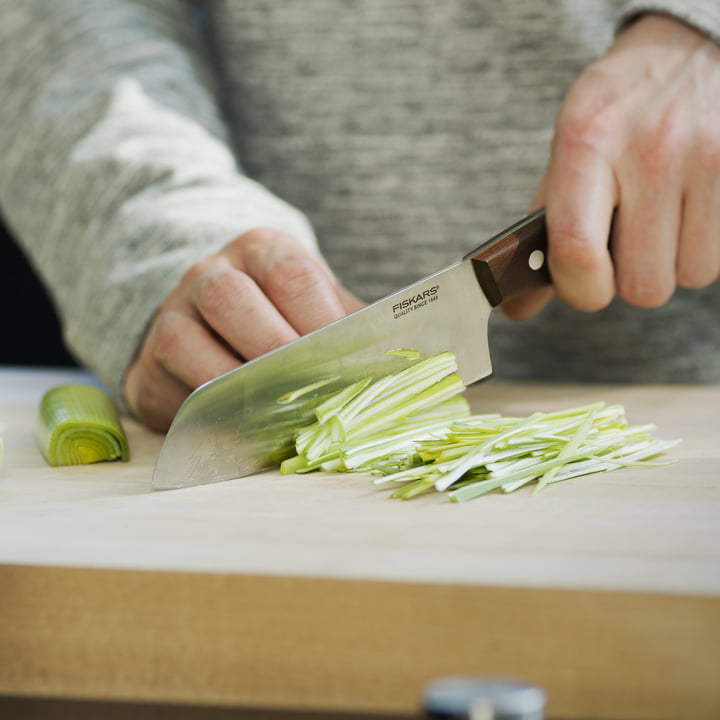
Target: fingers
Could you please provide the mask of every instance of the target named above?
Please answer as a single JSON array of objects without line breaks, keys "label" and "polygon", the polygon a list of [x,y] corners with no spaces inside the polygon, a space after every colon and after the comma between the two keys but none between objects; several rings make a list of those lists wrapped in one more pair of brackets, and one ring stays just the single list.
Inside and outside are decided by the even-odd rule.
[{"label": "fingers", "polygon": [[342,286],[338,286],[338,294],[343,310],[347,314],[357,311],[367,304]]},{"label": "fingers", "polygon": [[213,378],[236,367],[240,361],[205,327],[192,316],[180,311],[161,311],[153,323],[145,340],[138,360],[129,371],[126,382],[125,395],[131,410],[149,426],[159,430],[166,430],[180,406],[191,390]]},{"label": "fingers", "polygon": [[[655,308],[668,301],[678,284],[685,287],[702,287],[717,279],[720,262],[720,240],[717,232],[720,210],[718,143],[702,143],[702,151],[690,155],[688,146],[695,133],[694,120],[678,109],[669,109],[663,98],[658,98],[657,109],[648,104],[644,109],[650,120],[635,125],[621,151],[608,153],[612,163],[603,159],[583,161],[584,150],[558,141],[547,187],[548,224],[551,244],[550,267],[558,295],[575,308],[582,310],[600,309],[612,299],[613,290],[608,273],[612,267],[617,294],[628,303],[640,307]],[[571,250],[576,249],[588,258],[588,248],[604,249],[602,235],[608,231],[615,194],[618,206],[612,229],[610,265],[588,264]],[[585,239],[575,249],[568,241],[573,234]]]},{"label": "fingers", "polygon": [[[653,119],[649,127],[642,123],[637,125],[631,137],[632,152],[627,153],[625,160],[619,163],[622,183],[621,195],[612,250],[616,271],[618,293],[627,302],[640,307],[656,307],[666,302],[673,294],[676,283],[675,266],[682,220],[682,207],[685,177],[684,170],[685,142],[691,131],[681,113],[648,105],[648,114]],[[656,105],[664,105],[664,99],[659,99]]]},{"label": "fingers", "polygon": [[302,336],[345,315],[346,311],[336,283],[325,263],[306,249],[292,236],[271,231],[257,231],[247,234],[240,242],[241,264],[295,331]]},{"label": "fingers", "polygon": [[197,266],[198,275],[189,285],[188,296],[203,322],[219,337],[223,339],[238,355],[246,359],[253,359],[296,338],[298,334],[253,279],[248,274],[233,268],[225,258],[213,258],[205,264]]},{"label": "fingers", "polygon": [[150,348],[144,345],[137,360],[130,368],[124,382],[124,393],[128,407],[135,417],[152,429],[163,431],[168,429],[177,411],[190,392],[190,388],[171,375],[156,361]]},{"label": "fingers", "polygon": [[361,306],[360,301],[338,285],[325,263],[309,251],[296,239],[273,230],[255,230],[241,236],[216,253],[194,264],[167,298],[151,324],[136,361],[129,370],[125,384],[125,392],[129,408],[146,424],[158,429],[167,429],[179,407],[191,390],[238,365],[244,359],[252,359],[322,326]]},{"label": "fingers", "polygon": [[703,136],[696,146],[696,152],[691,155],[688,161],[693,170],[692,178],[685,196],[682,217],[682,227],[676,263],[677,284],[685,288],[702,288],[717,280],[720,274],[720,138]]},{"label": "fingers", "polygon": [[321,259],[311,253],[294,237],[272,230],[254,230],[238,238],[219,253],[196,265],[187,278],[190,300],[204,322],[243,358],[252,359],[339,318],[347,313],[344,303],[348,301],[350,294],[341,294],[335,280]]},{"label": "fingers", "polygon": [[545,186],[549,250],[549,268],[555,289],[560,298],[577,309],[588,311],[600,310],[610,302],[615,292],[614,268],[608,245],[608,240],[614,207],[618,198],[618,189],[614,173],[601,142],[605,139],[597,130],[596,117],[588,117],[595,109],[589,106],[578,104],[571,98],[559,119]]},{"label": "fingers", "polygon": [[241,360],[205,326],[195,318],[179,312],[170,311],[160,315],[152,330],[148,341],[153,357],[168,373],[188,388],[195,388],[214,378],[238,366]]},{"label": "fingers", "polygon": [[720,140],[717,118],[720,83],[720,50],[710,41],[669,18],[648,15],[623,33],[608,54],[578,78],[563,104],[557,120],[549,168],[539,194],[546,206],[549,237],[549,267],[558,297],[577,309],[591,311],[605,307],[616,293],[629,304],[647,308],[660,306],[671,297],[676,286],[702,287],[716,280],[720,269]]}]

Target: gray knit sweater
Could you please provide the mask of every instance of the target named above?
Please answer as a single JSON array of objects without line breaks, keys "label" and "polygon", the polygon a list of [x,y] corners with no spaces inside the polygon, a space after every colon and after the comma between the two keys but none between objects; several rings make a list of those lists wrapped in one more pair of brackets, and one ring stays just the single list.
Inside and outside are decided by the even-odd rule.
[{"label": "gray knit sweater", "polygon": [[[669,11],[720,40],[720,3],[716,0],[665,0],[660,2],[481,0],[208,0],[204,3],[159,0],[0,0],[0,208],[25,251],[44,279],[60,311],[67,343],[80,360],[116,389],[153,311],[190,264],[253,226],[276,226],[317,245],[345,284],[369,301],[450,263],[525,213],[547,159],[556,109],[577,73],[606,49],[618,27],[647,10]],[[516,324],[496,313],[491,323],[491,345],[497,378],[720,383],[720,282],[700,291],[680,291],[661,309],[640,310],[617,301],[601,313],[581,314],[556,301],[535,319]]]}]

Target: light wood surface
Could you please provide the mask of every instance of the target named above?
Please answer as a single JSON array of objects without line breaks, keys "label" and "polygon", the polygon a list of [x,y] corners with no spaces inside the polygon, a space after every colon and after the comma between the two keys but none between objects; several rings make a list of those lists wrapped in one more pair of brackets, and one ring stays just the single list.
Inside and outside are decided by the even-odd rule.
[{"label": "light wood surface", "polygon": [[672,466],[648,469],[630,468],[550,486],[536,496],[526,489],[510,495],[494,494],[456,506],[439,494],[407,502],[392,501],[364,475],[281,476],[276,472],[185,490],[152,492],[149,481],[162,439],[126,419],[132,462],[49,469],[36,449],[33,430],[39,397],[47,387],[77,378],[71,374],[0,370],[0,434],[6,446],[0,485],[0,694],[404,714],[415,713],[424,684],[447,673],[510,675],[543,685],[549,696],[550,718],[719,718],[720,707],[720,388],[503,385],[491,380],[468,391],[475,410],[519,415],[602,400],[624,404],[631,424],[656,422],[660,438],[683,437]]}]

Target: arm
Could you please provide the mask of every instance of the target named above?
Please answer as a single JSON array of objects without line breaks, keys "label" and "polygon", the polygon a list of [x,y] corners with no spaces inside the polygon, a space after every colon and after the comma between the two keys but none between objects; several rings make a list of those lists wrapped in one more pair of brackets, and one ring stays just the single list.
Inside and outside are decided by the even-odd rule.
[{"label": "arm", "polygon": [[[304,216],[241,173],[229,146],[191,19],[184,3],[167,0],[27,1],[20,3],[1,0],[0,49],[0,149],[0,202],[10,226],[45,281],[59,309],[67,343],[80,360],[99,374],[120,396],[129,361],[145,337],[126,386],[128,406],[148,423],[165,428],[181,399],[199,382],[256,351],[259,341],[234,347],[223,326],[212,327],[205,315],[220,314],[216,307],[197,308],[209,299],[197,287],[214,287],[204,276],[217,270],[214,258],[220,257],[247,280],[246,247],[259,245],[255,234],[247,244],[244,235],[255,228],[270,228],[262,236],[266,260],[282,275],[293,263],[279,264],[278,257],[300,258],[322,276],[320,294],[337,287],[316,252],[314,236]],[[242,300],[257,317],[248,333],[266,338],[264,350],[308,326],[278,328],[277,312],[256,312],[256,304],[277,305],[251,276],[251,300]],[[173,348],[163,317],[169,297],[171,312],[183,314],[204,331],[203,342]],[[167,330],[160,334],[161,358],[146,350],[147,339],[157,340],[156,324]],[[344,310],[336,301],[314,323],[333,319]],[[155,415],[140,402],[152,392]],[[267,267],[256,262],[251,271],[264,275]],[[294,300],[302,305],[305,297],[301,289]],[[226,351],[218,364],[219,349]]]},{"label": "arm", "polygon": [[[716,2],[694,2],[685,9],[709,22],[706,35],[688,25],[687,14],[681,22],[665,14],[639,15],[641,3],[628,5],[622,30],[607,53],[580,75],[568,94],[558,115],[549,165],[534,202],[547,207],[550,249],[549,259],[556,294],[576,309],[591,311],[605,307],[616,293],[627,302],[642,307],[655,307],[667,301],[677,285],[696,289],[716,281],[720,272],[720,125],[720,47],[711,37],[720,37],[720,8]],[[547,292],[534,294],[508,304],[506,312],[513,317],[525,317],[538,311],[550,297]]]}]

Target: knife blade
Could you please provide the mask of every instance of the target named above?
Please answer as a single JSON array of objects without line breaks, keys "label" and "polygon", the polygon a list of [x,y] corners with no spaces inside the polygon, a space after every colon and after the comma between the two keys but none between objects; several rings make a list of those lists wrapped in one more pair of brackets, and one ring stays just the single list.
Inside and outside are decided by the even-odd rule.
[{"label": "knife blade", "polygon": [[[293,453],[294,433],[312,419],[313,408],[327,395],[361,378],[378,377],[405,366],[407,361],[388,352],[402,347],[417,350],[424,356],[448,350],[455,354],[461,378],[467,386],[490,375],[492,369],[488,338],[488,321],[492,308],[509,298],[550,282],[545,256],[547,245],[545,214],[542,208],[497,234],[448,267],[407,286],[347,316],[250,361],[202,385],[190,394],[178,411],[165,438],[153,474],[154,489],[182,488],[241,477],[272,467]],[[295,394],[299,388],[308,388],[308,392]]]}]

